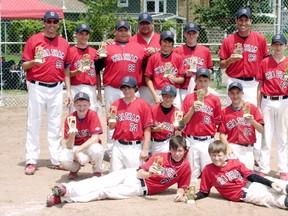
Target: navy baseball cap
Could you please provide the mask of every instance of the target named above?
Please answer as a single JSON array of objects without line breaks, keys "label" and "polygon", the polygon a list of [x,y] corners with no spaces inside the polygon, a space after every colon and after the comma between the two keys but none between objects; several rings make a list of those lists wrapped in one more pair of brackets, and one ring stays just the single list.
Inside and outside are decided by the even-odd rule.
[{"label": "navy baseball cap", "polygon": [[195,32],[199,32],[199,28],[198,25],[192,22],[188,22],[185,26],[184,28],[184,32],[195,31]]},{"label": "navy baseball cap", "polygon": [[130,29],[130,25],[127,21],[123,20],[119,21],[118,21],[115,28],[117,29],[115,30],[117,30],[122,27],[124,27],[128,29],[129,31]]},{"label": "navy baseball cap", "polygon": [[53,11],[48,11],[46,12],[45,13],[43,18],[44,20],[49,19],[54,19],[59,20],[59,14],[58,16],[57,12]]},{"label": "navy baseball cap", "polygon": [[133,87],[137,86],[137,82],[135,78],[132,76],[127,76],[122,79],[120,88],[124,87],[122,86],[127,86],[132,88]]},{"label": "navy baseball cap", "polygon": [[246,16],[249,20],[252,16],[252,14],[250,8],[243,8],[243,7],[239,9],[236,16],[237,18],[237,19],[243,16]]},{"label": "navy baseball cap", "polygon": [[287,44],[287,40],[285,36],[282,34],[277,34],[273,36],[272,39],[272,44],[276,43],[277,42],[281,43],[282,44]]},{"label": "navy baseball cap", "polygon": [[178,95],[177,94],[176,87],[170,84],[165,85],[162,89],[161,93],[162,95],[164,94],[174,96]]},{"label": "navy baseball cap", "polygon": [[74,102],[76,102],[78,100],[86,100],[90,102],[90,100],[89,95],[83,92],[80,92],[76,94],[74,98]]},{"label": "navy baseball cap", "polygon": [[174,33],[168,30],[164,31],[163,31],[160,36],[160,40],[171,39],[174,41]]},{"label": "navy baseball cap", "polygon": [[90,33],[90,26],[87,24],[78,24],[76,30],[77,33],[84,31],[86,31]]},{"label": "navy baseball cap", "polygon": [[233,87],[240,89],[238,90],[243,91],[243,87],[241,83],[237,82],[233,82],[229,85],[228,90],[229,91],[233,88],[235,88]]},{"label": "navy baseball cap", "polygon": [[201,76],[205,76],[209,78],[210,80],[210,72],[208,68],[198,68],[196,72],[196,78],[200,77]]},{"label": "navy baseball cap", "polygon": [[138,19],[138,23],[146,22],[151,23],[153,22],[152,16],[148,13],[145,12],[140,14]]}]

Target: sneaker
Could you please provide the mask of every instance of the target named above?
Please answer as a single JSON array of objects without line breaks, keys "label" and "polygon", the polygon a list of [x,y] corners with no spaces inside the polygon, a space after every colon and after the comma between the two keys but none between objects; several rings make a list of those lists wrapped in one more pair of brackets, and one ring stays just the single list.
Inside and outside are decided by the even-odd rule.
[{"label": "sneaker", "polygon": [[59,185],[55,185],[52,189],[52,193],[53,195],[58,197],[63,196],[66,194],[66,187],[62,184],[57,184]]},{"label": "sneaker", "polygon": [[100,172],[93,172],[93,176],[97,177],[101,177],[102,175],[102,173]]},{"label": "sneaker", "polygon": [[25,174],[28,175],[34,175],[36,168],[36,164],[27,164],[25,170]]},{"label": "sneaker", "polygon": [[68,176],[68,179],[71,180],[75,180],[78,176],[78,170],[77,172],[73,172],[71,170]]},{"label": "sneaker", "polygon": [[63,170],[63,167],[60,165],[51,165],[50,168],[52,169],[59,170]]},{"label": "sneaker", "polygon": [[46,203],[46,207],[52,207],[53,205],[60,204],[61,202],[61,200],[59,196],[54,196],[53,194],[49,194],[47,197]]},{"label": "sneaker", "polygon": [[260,172],[257,172],[255,173],[263,177],[267,176],[267,174],[259,171]]},{"label": "sneaker", "polygon": [[288,181],[288,173],[281,173],[280,171],[280,179],[286,181]]}]

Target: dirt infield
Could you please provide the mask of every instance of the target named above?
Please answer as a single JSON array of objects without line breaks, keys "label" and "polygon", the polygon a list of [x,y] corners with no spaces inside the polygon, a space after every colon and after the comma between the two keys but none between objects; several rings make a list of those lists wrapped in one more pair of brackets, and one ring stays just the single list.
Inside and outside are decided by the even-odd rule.
[{"label": "dirt infield", "polygon": [[[223,199],[213,190],[210,197],[196,202],[196,204],[190,205],[183,203],[174,203],[173,199],[176,188],[175,186],[161,194],[152,196],[140,197],[124,200],[108,200],[85,203],[80,203],[64,204],[56,207],[48,208],[45,207],[46,196],[50,192],[50,188],[57,182],[67,182],[68,171],[51,170],[50,167],[49,155],[45,131],[45,120],[43,121],[41,129],[41,153],[37,171],[34,176],[28,176],[24,174],[25,158],[25,145],[26,119],[26,107],[9,109],[4,107],[0,107],[0,122],[1,128],[0,133],[1,141],[0,162],[1,166],[0,179],[0,186],[1,190],[0,197],[0,215],[10,216],[19,215],[54,215],[119,215],[123,216],[128,215],[210,215],[218,215],[225,216],[238,215],[269,216],[274,215],[281,216],[287,215],[287,211],[278,209],[271,209],[257,206],[245,203],[234,203]],[[80,179],[86,178],[92,176],[90,165],[86,165],[80,172]],[[275,163],[275,153],[273,153],[272,159],[273,167],[272,176],[277,177]],[[106,174],[110,164],[105,162]],[[102,116],[102,125],[105,130],[105,120]],[[106,137],[102,134],[101,139],[105,141]],[[67,111],[63,113],[66,115]]]}]

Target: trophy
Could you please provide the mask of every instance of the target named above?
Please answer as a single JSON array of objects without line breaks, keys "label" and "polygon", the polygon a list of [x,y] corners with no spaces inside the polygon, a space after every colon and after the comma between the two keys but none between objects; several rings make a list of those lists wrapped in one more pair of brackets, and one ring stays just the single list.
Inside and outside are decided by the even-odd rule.
[{"label": "trophy", "polygon": [[200,103],[204,103],[205,91],[204,89],[198,89],[196,93],[197,95],[197,101],[202,102]]},{"label": "trophy", "polygon": [[190,72],[196,72],[197,71],[197,67],[198,59],[196,56],[192,56],[192,57],[188,59],[189,63],[189,67],[190,66],[188,70],[186,71],[188,72],[192,73]]},{"label": "trophy", "polygon": [[76,117],[74,116],[69,116],[67,120],[68,120],[69,132],[68,130],[69,135],[71,133],[78,132],[78,131],[76,127]]},{"label": "trophy", "polygon": [[43,54],[44,48],[40,46],[36,46],[35,50],[35,54],[34,61],[38,63],[44,63]]},{"label": "trophy", "polygon": [[105,48],[106,43],[104,42],[102,42],[101,46],[98,50],[99,53],[99,57],[104,58],[108,57],[107,56],[107,52]]},{"label": "trophy", "polygon": [[88,54],[84,54],[82,58],[83,62],[83,71],[91,70],[90,69],[90,55]]},{"label": "trophy", "polygon": [[179,127],[179,123],[183,118],[183,112],[181,111],[175,111],[174,116],[174,125],[173,123],[174,127]]},{"label": "trophy", "polygon": [[163,162],[163,157],[161,156],[155,156],[154,161],[157,165],[157,168],[158,172],[157,172],[160,176],[162,172]]},{"label": "trophy", "polygon": [[111,123],[116,123],[116,119],[117,107],[115,106],[111,106],[110,109],[109,114],[110,112],[110,116],[108,122]]},{"label": "trophy", "polygon": [[164,77],[167,78],[169,74],[173,73],[172,72],[172,66],[173,66],[171,62],[167,62],[166,64],[165,62],[164,73]]},{"label": "trophy", "polygon": [[244,118],[250,116],[250,103],[249,102],[245,102],[245,104],[244,102],[242,106],[243,110],[243,116]]},{"label": "trophy", "polygon": [[239,58],[243,58],[243,54],[242,56],[243,51],[242,44],[241,43],[237,43],[235,44],[234,45],[234,49],[233,53],[234,51],[234,56]]},{"label": "trophy", "polygon": [[186,192],[187,198],[187,204],[194,204],[195,202],[195,186],[189,186]]}]

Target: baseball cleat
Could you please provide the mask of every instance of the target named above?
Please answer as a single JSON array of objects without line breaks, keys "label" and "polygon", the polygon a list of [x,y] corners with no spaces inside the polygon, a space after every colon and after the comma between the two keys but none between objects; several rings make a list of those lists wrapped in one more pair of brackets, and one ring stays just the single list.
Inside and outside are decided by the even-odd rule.
[{"label": "baseball cleat", "polygon": [[25,170],[25,174],[28,175],[34,175],[36,168],[36,164],[27,164]]},{"label": "baseball cleat", "polygon": [[71,180],[75,180],[78,176],[78,170],[77,172],[73,172],[71,170],[68,176],[68,179]]},{"label": "baseball cleat", "polygon": [[55,185],[52,189],[52,194],[57,197],[64,196],[66,193],[66,187],[62,184],[57,184],[59,185]]},{"label": "baseball cleat", "polygon": [[93,172],[93,176],[97,177],[101,177],[102,175],[102,173],[100,172]]},{"label": "baseball cleat", "polygon": [[47,197],[46,203],[46,207],[52,207],[53,205],[60,204],[61,202],[61,200],[59,196],[54,196],[53,194],[49,194]]}]

